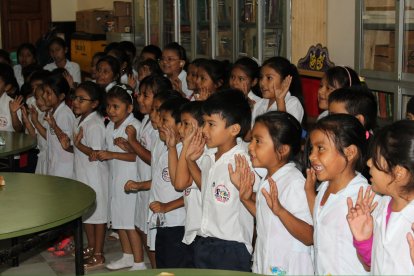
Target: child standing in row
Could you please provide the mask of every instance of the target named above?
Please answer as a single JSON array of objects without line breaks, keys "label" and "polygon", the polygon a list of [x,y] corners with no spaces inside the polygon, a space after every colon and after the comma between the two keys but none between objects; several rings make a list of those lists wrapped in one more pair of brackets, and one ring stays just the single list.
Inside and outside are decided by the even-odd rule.
[{"label": "child standing in row", "polygon": [[[313,237],[315,254],[315,274],[320,275],[336,274],[359,275],[368,275],[354,251],[352,239],[352,234],[346,222],[347,207],[346,200],[349,196],[356,201],[359,189],[368,187],[367,181],[359,172],[363,167],[367,143],[364,128],[355,117],[345,114],[334,114],[323,118],[317,122],[314,129],[310,134],[310,152],[309,159],[311,168],[307,170],[307,178],[305,188],[308,204],[313,215],[314,233]],[[318,188],[318,194],[315,193],[315,186],[316,178],[322,182]]]},{"label": "child standing in row", "polygon": [[373,275],[401,274],[414,275],[414,266],[409,253],[409,246],[406,240],[406,235],[411,232],[414,215],[414,185],[413,180],[414,160],[412,156],[412,152],[414,137],[414,125],[412,121],[405,120],[396,122],[379,130],[373,138],[371,156],[368,162],[370,170],[373,192],[384,195],[378,202],[374,202],[374,195],[368,187],[364,195],[361,187],[357,200],[348,198],[348,212],[347,219],[354,238],[354,244],[365,265],[369,267]]}]

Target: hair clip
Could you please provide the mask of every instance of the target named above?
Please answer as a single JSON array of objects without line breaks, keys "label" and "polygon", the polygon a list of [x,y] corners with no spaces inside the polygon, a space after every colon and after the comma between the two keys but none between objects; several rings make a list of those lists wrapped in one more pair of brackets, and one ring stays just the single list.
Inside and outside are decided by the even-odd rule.
[{"label": "hair clip", "polygon": [[123,89],[124,90],[128,93],[131,98],[131,102],[133,102],[133,90],[129,88],[129,87],[124,84],[118,84],[114,85],[116,86]]},{"label": "hair clip", "polygon": [[349,83],[350,88],[352,85],[352,81],[351,76],[349,70],[345,67],[347,66],[342,66],[342,68],[344,68],[348,75],[350,85]]}]

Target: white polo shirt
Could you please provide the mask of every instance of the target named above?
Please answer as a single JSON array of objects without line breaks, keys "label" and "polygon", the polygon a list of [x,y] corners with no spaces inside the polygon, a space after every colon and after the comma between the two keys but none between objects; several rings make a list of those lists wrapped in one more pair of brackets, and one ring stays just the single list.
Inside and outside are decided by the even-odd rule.
[{"label": "white polo shirt", "polygon": [[[248,251],[252,253],[253,217],[245,207],[240,200],[238,191],[231,181],[228,170],[229,162],[234,167],[235,162],[234,155],[239,154],[249,159],[248,155],[244,148],[239,143],[226,153],[224,153],[216,162],[214,153],[208,152],[201,161],[200,166],[202,177],[202,217],[200,231],[201,236],[206,237],[214,237],[224,240],[240,242],[245,244]],[[255,179],[258,184],[259,179],[257,176]]]},{"label": "white polo shirt", "polygon": [[187,77],[187,74],[185,70],[182,70],[178,76],[179,80],[180,79],[182,86],[181,85],[182,92],[187,96],[185,97],[190,98],[192,96],[193,92],[193,91],[188,89],[186,77]]},{"label": "white polo shirt", "polygon": [[[81,73],[79,65],[77,63],[67,60],[66,61],[65,68],[72,77],[74,82],[79,83],[81,82]],[[49,71],[53,71],[54,69],[58,68],[54,61],[44,66],[44,69]]]}]

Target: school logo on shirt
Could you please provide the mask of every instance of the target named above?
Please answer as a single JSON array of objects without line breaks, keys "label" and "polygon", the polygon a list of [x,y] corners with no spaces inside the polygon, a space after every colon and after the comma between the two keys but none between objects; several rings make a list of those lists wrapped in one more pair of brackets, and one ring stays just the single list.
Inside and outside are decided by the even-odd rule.
[{"label": "school logo on shirt", "polygon": [[166,182],[170,182],[170,179],[168,167],[167,167],[163,169],[162,172],[162,179]]},{"label": "school logo on shirt", "polygon": [[282,276],[286,275],[286,271],[276,266],[270,266],[270,272],[271,274],[269,275],[275,275]]},{"label": "school logo on shirt", "polygon": [[223,185],[221,184],[214,188],[214,195],[217,201],[220,202],[224,203],[228,201],[229,201],[230,197],[230,191]]},{"label": "school logo on shirt", "polygon": [[7,118],[2,116],[0,116],[0,127],[6,127],[8,122]]},{"label": "school logo on shirt", "polygon": [[191,192],[191,188],[188,188],[184,190],[184,196],[189,196]]}]

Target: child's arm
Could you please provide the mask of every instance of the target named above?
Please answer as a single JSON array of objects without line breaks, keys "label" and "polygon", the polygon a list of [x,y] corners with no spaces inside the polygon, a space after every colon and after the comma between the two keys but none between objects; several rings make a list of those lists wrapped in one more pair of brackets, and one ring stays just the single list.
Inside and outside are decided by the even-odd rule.
[{"label": "child's arm", "polygon": [[168,167],[171,183],[173,186],[175,185],[176,171],[178,159],[178,155],[176,145],[177,147],[177,142],[174,131],[169,127],[163,126],[161,131],[164,131],[166,137],[166,141],[165,142],[167,146],[168,150]]},{"label": "child's arm", "polygon": [[309,168],[306,170],[307,178],[306,176],[305,188],[305,192],[307,199],[307,200],[311,215],[313,215],[314,206],[316,198],[315,183],[316,185],[316,176],[315,172],[313,168]]},{"label": "child's arm", "polygon": [[359,255],[366,266],[370,267],[371,263],[372,247],[373,225],[373,218],[371,213],[377,206],[378,202],[373,203],[375,193],[371,191],[371,187],[368,187],[364,196],[363,191],[363,187],[361,187],[358,193],[357,200],[354,207],[353,204],[352,199],[348,197],[347,200],[348,210],[347,219],[349,226],[354,238],[354,246],[356,247],[358,255]]},{"label": "child's arm", "polygon": [[183,143],[183,147],[180,155],[178,160],[177,167],[175,175],[175,181],[174,185],[175,189],[181,191],[191,186],[193,179],[191,176],[187,163],[186,158],[186,153],[191,141],[195,134],[197,129],[195,125],[191,125],[191,127],[187,133],[185,133],[185,136],[182,142]]},{"label": "child's arm", "polygon": [[269,207],[275,215],[279,217],[285,227],[291,235],[304,244],[308,246],[313,245],[313,226],[296,217],[283,207],[280,203],[278,196],[278,192],[276,184],[274,180],[269,176],[268,180],[270,188],[270,193],[264,188],[262,188],[262,193],[265,198],[267,203]]},{"label": "child's arm", "polygon": [[136,139],[137,133],[135,127],[131,125],[128,125],[125,131],[128,137],[128,141],[131,147],[141,160],[143,160],[146,164],[151,165],[151,152],[146,149],[138,142],[137,137]]},{"label": "child's arm", "polygon": [[234,171],[231,164],[228,164],[228,169],[231,180],[233,184],[239,191],[240,200],[243,204],[253,216],[256,216],[256,207],[255,202],[253,199],[253,188],[255,177],[254,172],[252,172],[245,156],[241,156],[237,154],[235,157],[235,165],[236,169]]},{"label": "child's arm", "polygon": [[201,190],[201,171],[196,162],[199,158],[200,158],[204,151],[205,141],[202,135],[201,129],[198,129],[191,141],[190,145],[186,151],[186,155],[185,156],[188,168],[189,171],[194,181],[200,190]]},{"label": "child's arm", "polygon": [[83,153],[88,156],[93,152],[93,150],[92,148],[85,145],[81,143],[81,141],[83,137],[83,129],[81,126],[77,134],[74,134],[73,142],[75,147],[77,148]]},{"label": "child's arm", "polygon": [[[408,232],[410,233],[407,233],[407,238],[410,250],[410,254],[413,265],[414,265],[414,238],[412,234],[412,233]],[[414,232],[414,222],[411,227]]]},{"label": "child's arm", "polygon": [[174,210],[184,206],[184,201],[183,197],[181,197],[177,199],[169,202],[167,203],[162,203],[158,201],[151,202],[149,206],[152,212],[157,213],[167,213]]},{"label": "child's arm", "polygon": [[30,118],[32,122],[34,127],[35,127],[38,133],[45,139],[47,139],[47,131],[45,127],[40,123],[38,117],[38,113],[35,107],[31,106],[30,109]]},{"label": "child's arm", "polygon": [[23,106],[23,98],[22,96],[18,96],[17,98],[9,102],[9,106],[11,117],[13,129],[16,131],[14,132],[23,132],[23,127],[22,123],[19,118],[17,113],[19,109]]},{"label": "child's arm", "polygon": [[35,128],[30,121],[30,118],[29,120],[27,110],[25,106],[22,106],[21,110],[22,114],[22,120],[24,124],[24,125],[28,132],[30,136],[35,137],[36,137],[36,130]]},{"label": "child's arm", "polygon": [[62,146],[63,149],[69,152],[72,152],[73,154],[73,147],[70,142],[70,138],[68,136],[57,124],[53,115],[49,113],[46,117],[45,115],[45,120],[49,123],[51,130],[52,128]]},{"label": "child's arm", "polygon": [[277,83],[278,82],[274,82],[274,87],[275,99],[278,111],[282,111],[286,112],[286,104],[285,99],[287,94],[289,90],[290,85],[292,80],[292,76],[288,75],[282,82],[281,87],[276,87]]},{"label": "child's arm", "polygon": [[98,150],[96,154],[96,158],[100,161],[110,160],[115,159],[123,161],[131,162],[135,162],[136,160],[136,154],[134,153],[114,152],[109,151],[105,150]]},{"label": "child's arm", "polygon": [[136,192],[150,190],[151,186],[151,180],[146,181],[138,182],[132,180],[128,180],[128,181],[124,186],[125,193],[126,192]]}]

